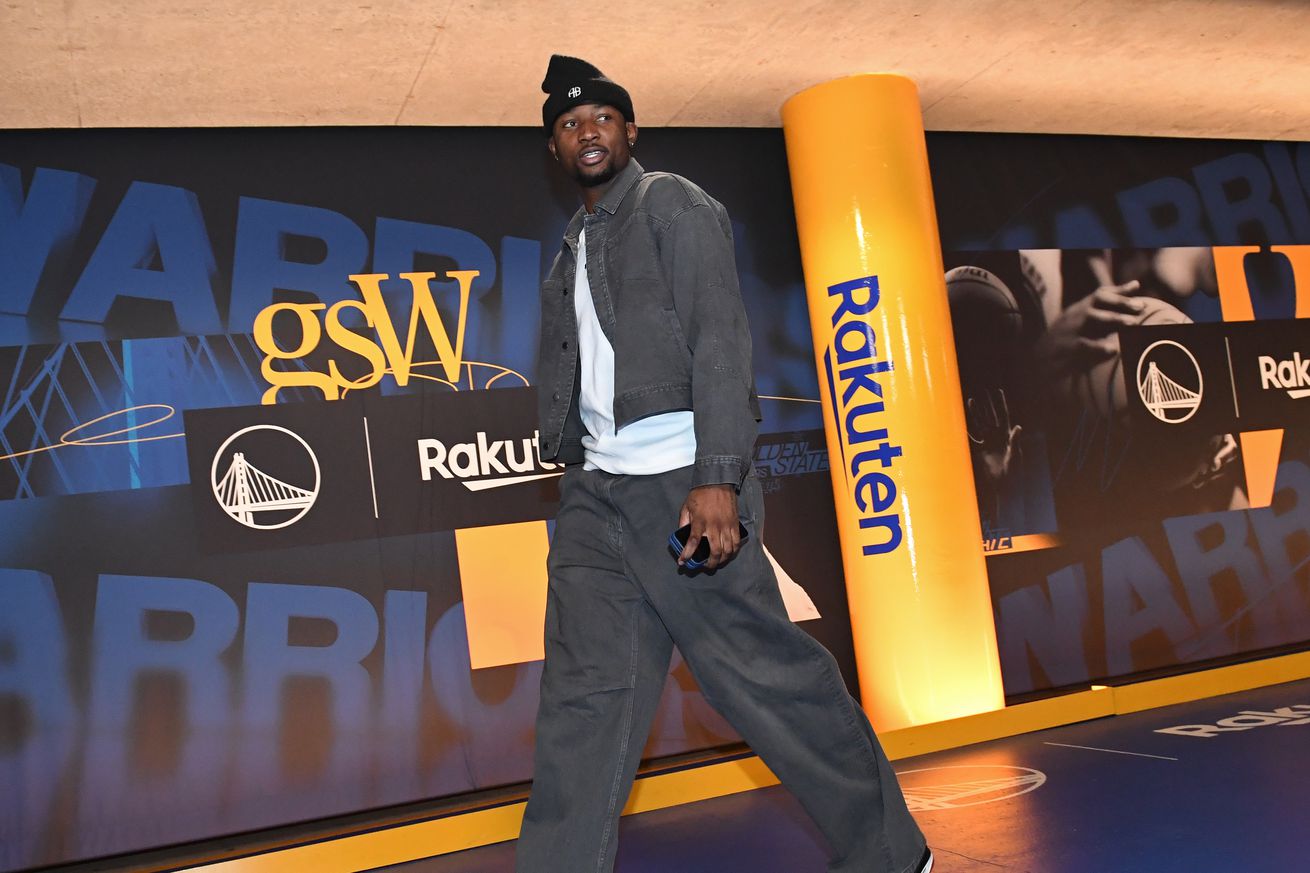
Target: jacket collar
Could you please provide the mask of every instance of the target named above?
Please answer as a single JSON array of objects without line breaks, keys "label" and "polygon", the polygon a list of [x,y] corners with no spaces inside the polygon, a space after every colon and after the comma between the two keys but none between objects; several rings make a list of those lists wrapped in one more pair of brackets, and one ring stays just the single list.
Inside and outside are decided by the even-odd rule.
[{"label": "jacket collar", "polygon": [[[630,159],[627,165],[615,178],[602,198],[596,205],[597,212],[604,211],[612,216],[635,183],[644,175],[644,168],[634,159]],[[581,206],[573,216],[566,230],[564,237],[571,249],[576,253],[578,238],[583,228],[584,219],[587,214],[585,206]]]},{"label": "jacket collar", "polygon": [[597,204],[597,208],[613,215],[626,195],[635,183],[644,173],[643,167],[634,159],[630,158],[628,163],[625,167],[612,182],[605,194]]}]

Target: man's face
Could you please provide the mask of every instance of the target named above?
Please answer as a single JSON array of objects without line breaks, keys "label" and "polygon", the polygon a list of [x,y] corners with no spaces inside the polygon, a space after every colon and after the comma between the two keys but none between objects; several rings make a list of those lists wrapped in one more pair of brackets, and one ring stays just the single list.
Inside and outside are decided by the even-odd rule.
[{"label": "man's face", "polygon": [[565,111],[555,120],[548,148],[568,174],[584,187],[592,187],[606,183],[626,167],[630,159],[630,143],[635,142],[638,126],[625,120],[615,107],[604,104],[583,104]]}]

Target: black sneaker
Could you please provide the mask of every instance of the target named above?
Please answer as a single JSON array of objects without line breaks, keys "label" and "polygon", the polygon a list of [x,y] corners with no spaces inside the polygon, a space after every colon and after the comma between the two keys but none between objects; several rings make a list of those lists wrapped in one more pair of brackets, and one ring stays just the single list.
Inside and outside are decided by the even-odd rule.
[{"label": "black sneaker", "polygon": [[934,858],[930,849],[926,845],[923,854],[916,869],[917,873],[931,873]]}]

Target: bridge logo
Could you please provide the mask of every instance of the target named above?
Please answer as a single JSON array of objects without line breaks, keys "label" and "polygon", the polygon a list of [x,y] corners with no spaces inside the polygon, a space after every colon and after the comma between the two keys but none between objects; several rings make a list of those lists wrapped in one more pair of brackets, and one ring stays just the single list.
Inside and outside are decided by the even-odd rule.
[{"label": "bridge logo", "polygon": [[908,808],[913,812],[926,812],[962,808],[1001,801],[1034,791],[1047,782],[1046,774],[1034,769],[1020,766],[993,764],[955,765],[897,772]]},{"label": "bridge logo", "polygon": [[[281,426],[262,424],[245,427],[228,437],[217,450],[211,465],[211,485],[215,499],[230,517],[244,526],[259,530],[271,530],[288,527],[303,518],[313,506],[320,490],[321,476],[318,460],[311,448],[299,435]],[[255,463],[279,470],[281,475],[293,481],[282,481]]]},{"label": "bridge logo", "polygon": [[1178,424],[1189,420],[1201,405],[1204,387],[1201,369],[1193,354],[1182,345],[1171,340],[1158,340],[1146,348],[1138,362],[1136,376],[1137,389],[1142,402],[1148,411],[1157,419],[1165,423]]}]

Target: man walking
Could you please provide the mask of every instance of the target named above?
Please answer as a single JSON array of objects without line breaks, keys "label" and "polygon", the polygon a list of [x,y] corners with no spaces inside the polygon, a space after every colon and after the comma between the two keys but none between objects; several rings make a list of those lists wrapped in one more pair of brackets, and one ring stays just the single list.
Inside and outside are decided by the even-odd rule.
[{"label": "man walking", "polygon": [[[822,830],[833,854],[829,873],[927,873],[933,861],[868,720],[847,692],[833,657],[789,619],[762,544],[763,496],[750,467],[759,414],[751,372],[751,341],[738,287],[730,222],[723,206],[676,174],[646,172],[630,155],[638,134],[629,93],[583,60],[553,55],[544,82],[543,122],[551,153],[580,190],[582,201],[542,290],[542,322],[538,372],[541,456],[570,465],[561,482],[561,501],[549,557],[549,593],[533,787],[517,849],[517,873],[607,873],[613,869],[618,817],[630,790],[676,643],[705,696],[793,793]],[[669,532],[690,523],[690,537],[676,563],[668,548]],[[703,572],[689,572],[687,564],[703,537],[711,550]]]}]

